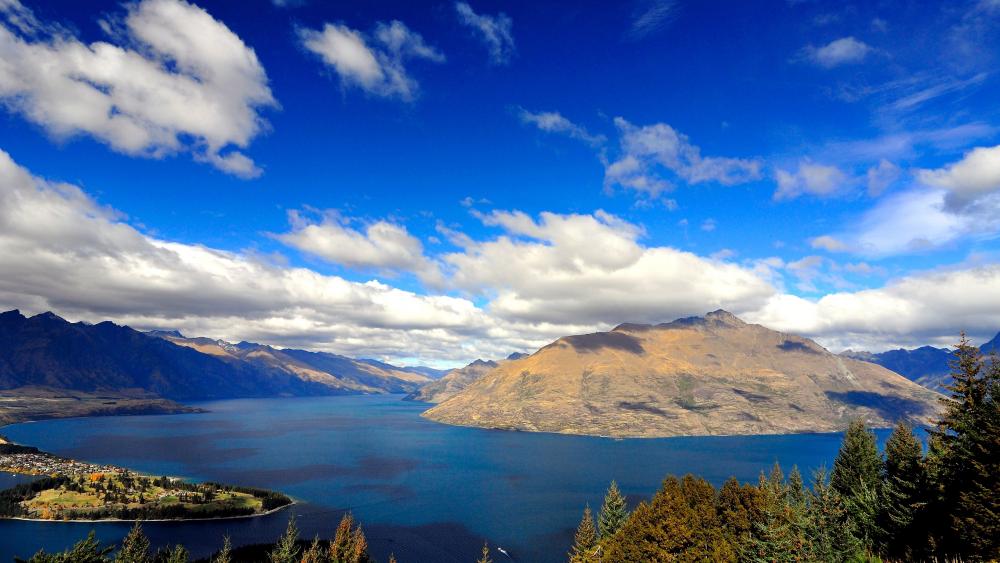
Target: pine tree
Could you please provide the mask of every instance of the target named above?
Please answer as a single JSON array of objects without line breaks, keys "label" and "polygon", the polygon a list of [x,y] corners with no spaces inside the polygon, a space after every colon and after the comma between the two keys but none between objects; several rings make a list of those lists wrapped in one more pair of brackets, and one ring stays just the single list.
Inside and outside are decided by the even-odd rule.
[{"label": "pine tree", "polygon": [[368,546],[366,538],[359,524],[355,529],[352,535],[352,549],[348,563],[369,563],[370,559],[368,552]]},{"label": "pine tree", "polygon": [[851,422],[834,463],[834,467],[831,477],[831,486],[843,499],[848,514],[853,522],[859,538],[869,551],[874,550],[881,538],[881,531],[879,525],[881,476],[883,468],[883,461],[878,451],[875,436],[867,427],[861,418]]},{"label": "pine tree", "polygon": [[300,550],[297,544],[299,537],[299,532],[294,518],[290,518],[286,530],[268,555],[270,563],[298,563],[298,559]]},{"label": "pine tree", "polygon": [[827,472],[823,468],[815,471],[812,489],[809,493],[809,505],[807,526],[806,530],[808,559],[812,561],[831,562],[841,562],[857,560],[862,552],[861,543],[855,536],[853,523],[850,519],[841,497],[829,484]]},{"label": "pine tree", "polygon": [[326,563],[327,559],[327,555],[320,544],[319,537],[316,536],[308,549],[302,554],[301,563]]},{"label": "pine tree", "polygon": [[585,507],[582,518],[574,536],[574,544],[569,554],[569,559],[570,563],[588,563],[600,561],[595,553],[597,547],[598,539],[597,532],[592,514],[588,503]]},{"label": "pine tree", "polygon": [[928,482],[921,443],[907,424],[901,422],[896,426],[886,444],[886,457],[883,477],[881,527],[885,534],[884,551],[889,557],[909,560],[920,559],[927,536],[919,530],[919,521],[926,502],[926,489]]},{"label": "pine tree", "polygon": [[166,563],[188,563],[189,559],[189,552],[181,545],[176,545],[174,549],[169,551],[166,557]]},{"label": "pine tree", "polygon": [[95,532],[91,530],[86,538],[76,543],[68,550],[55,554],[48,554],[42,549],[26,561],[17,557],[13,558],[16,563],[106,563],[110,561],[108,555],[114,548],[110,546],[101,547],[95,536]]},{"label": "pine tree", "polygon": [[353,531],[354,525],[354,520],[352,514],[348,512],[344,514],[338,526],[333,539],[330,544],[329,552],[331,560],[335,563],[346,563],[351,555],[354,551],[353,541],[354,537]]},{"label": "pine tree", "polygon": [[956,357],[952,365],[952,383],[947,387],[952,396],[944,400],[945,412],[932,434],[933,451],[930,460],[933,475],[939,484],[939,496],[932,511],[950,515],[949,521],[936,532],[938,555],[969,559],[1000,559],[1000,519],[997,515],[997,508],[1000,504],[1000,367],[995,357],[989,367],[984,366],[981,353],[963,334],[955,352]]},{"label": "pine tree", "polygon": [[761,474],[759,481],[760,500],[759,513],[752,523],[751,534],[747,550],[741,554],[741,560],[764,563],[791,562],[799,560],[801,545],[797,531],[792,521],[792,515],[787,500],[789,494],[784,482],[784,477],[779,465],[775,463],[768,479]]},{"label": "pine tree", "polygon": [[232,557],[231,553],[232,549],[230,537],[228,535],[224,537],[223,546],[220,552],[212,559],[212,563],[231,563]]},{"label": "pine tree", "polygon": [[137,521],[133,527],[124,539],[115,559],[115,563],[148,563],[151,561],[150,552],[150,542],[143,532],[139,523]]},{"label": "pine tree", "polygon": [[490,549],[488,543],[484,541],[484,544],[482,550],[480,559],[478,559],[476,563],[494,563],[490,555]]},{"label": "pine tree", "polygon": [[598,529],[600,538],[604,539],[612,536],[622,527],[629,516],[625,499],[620,492],[616,482],[612,481],[606,494],[600,512],[598,522]]},{"label": "pine tree", "polygon": [[398,563],[394,555],[394,553],[390,553],[389,560],[388,558],[388,563]]}]

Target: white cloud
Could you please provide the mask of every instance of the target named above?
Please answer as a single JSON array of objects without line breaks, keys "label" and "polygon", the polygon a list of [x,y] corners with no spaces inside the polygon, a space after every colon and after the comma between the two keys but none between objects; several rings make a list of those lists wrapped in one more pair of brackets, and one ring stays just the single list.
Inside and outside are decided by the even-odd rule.
[{"label": "white cloud", "polygon": [[563,215],[543,212],[537,219],[520,212],[496,212],[481,216],[486,225],[499,227],[504,233],[491,240],[478,241],[468,240],[463,251],[442,255],[441,260],[448,265],[451,283],[457,287],[491,297],[489,311],[498,317],[532,323],[611,325],[624,321],[658,322],[717,308],[744,310],[760,307],[775,290],[768,282],[749,269],[668,247],[646,247],[637,242],[643,233],[642,229],[615,216],[599,211],[592,215]]},{"label": "white cloud", "polygon": [[920,181],[926,185],[949,190],[946,202],[950,209],[959,210],[964,208],[983,197],[1000,191],[1000,146],[976,148],[966,153],[961,160],[948,166],[933,170],[921,170],[918,174]]},{"label": "white cloud", "polygon": [[822,249],[831,252],[843,252],[849,250],[850,247],[845,243],[835,237],[828,235],[823,235],[810,240],[810,246],[815,249]]},{"label": "white cloud", "polygon": [[888,189],[891,185],[897,181],[900,175],[900,167],[885,159],[881,159],[878,164],[869,168],[866,173],[867,187],[869,197],[878,197]]},{"label": "white cloud", "polygon": [[267,126],[257,111],[277,105],[268,86],[267,77],[253,50],[225,25],[200,8],[181,0],[145,0],[129,5],[120,30],[104,25],[121,44],[99,41],[87,45],[59,26],[43,24],[16,0],[8,0],[0,4],[0,46],[0,96],[7,108],[24,116],[59,139],[85,133],[107,143],[112,149],[127,154],[157,158],[181,152],[192,152],[195,158],[239,177],[255,177],[262,172],[242,151]]},{"label": "white cloud", "polygon": [[455,7],[459,18],[462,23],[476,31],[479,38],[488,48],[491,62],[498,65],[504,65],[509,63],[515,52],[515,45],[512,33],[512,19],[503,13],[492,16],[484,14],[477,14],[467,2],[456,2]]},{"label": "white cloud", "polygon": [[326,23],[322,30],[298,29],[299,40],[306,49],[316,55],[339,76],[343,84],[359,88],[371,94],[387,98],[396,97],[406,101],[413,100],[419,89],[418,83],[408,74],[404,64],[407,59],[420,59],[440,63],[446,59],[441,52],[425,43],[421,35],[412,31],[402,22],[395,20],[389,23],[377,23],[373,34],[369,37],[345,25]]},{"label": "white cloud", "polygon": [[656,197],[662,192],[673,187],[672,178],[677,178],[689,184],[714,182],[725,185],[734,185],[755,180],[760,177],[760,160],[702,156],[699,147],[693,145],[687,137],[666,124],[661,123],[639,127],[618,116],[614,122],[620,133],[620,154],[617,160],[607,163],[605,167],[605,185],[608,189],[618,186],[633,190],[649,197]]},{"label": "white cloud", "polygon": [[632,21],[628,37],[634,40],[640,40],[664,28],[673,18],[675,14],[676,2],[672,0],[643,0],[643,8],[637,12]]},{"label": "white cloud", "polygon": [[710,218],[703,221],[700,227],[702,231],[711,232],[715,230],[717,226],[717,223],[715,219]]},{"label": "white cloud", "polygon": [[518,116],[523,123],[532,125],[545,132],[565,135],[571,138],[577,139],[596,147],[602,145],[606,142],[606,137],[589,133],[584,127],[576,124],[557,112],[531,112],[522,108],[518,108]]},{"label": "white cloud", "polygon": [[292,231],[273,236],[281,242],[324,260],[351,268],[372,269],[384,271],[411,271],[429,279],[437,279],[437,270],[425,255],[421,241],[409,233],[404,226],[381,220],[364,225],[363,231],[351,227],[349,218],[334,212],[326,212],[318,223],[294,210],[288,213]]},{"label": "white cloud", "polygon": [[827,345],[836,349],[850,348],[879,350],[896,346],[916,346],[930,343],[942,345],[955,343],[960,331],[966,331],[979,341],[993,336],[1000,327],[1000,264],[991,264],[947,271],[928,272],[897,279],[880,288],[834,293],[812,300],[785,294],[775,295],[764,308],[746,316],[751,320],[779,330],[820,338]]},{"label": "white cloud", "polygon": [[827,44],[820,47],[810,46],[805,49],[806,56],[816,64],[826,68],[861,62],[873,49],[868,45],[852,36],[835,39]]},{"label": "white cloud", "polygon": [[777,189],[773,196],[776,201],[794,199],[804,194],[822,197],[832,197],[844,193],[849,186],[849,178],[835,166],[817,164],[808,160],[804,160],[799,163],[798,169],[794,172],[782,169],[776,170],[775,176],[777,184]]}]

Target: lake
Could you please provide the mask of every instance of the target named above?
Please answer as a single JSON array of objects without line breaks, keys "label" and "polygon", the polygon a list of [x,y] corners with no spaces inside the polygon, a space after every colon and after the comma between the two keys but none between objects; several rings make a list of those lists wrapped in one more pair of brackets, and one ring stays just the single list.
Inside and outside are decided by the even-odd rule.
[{"label": "lake", "polygon": [[[282,491],[300,501],[294,508],[262,518],[208,522],[148,523],[143,526],[155,545],[182,542],[195,556],[205,556],[219,548],[225,534],[237,545],[274,540],[294,513],[304,536],[331,536],[342,514],[349,509],[363,524],[374,556],[384,562],[393,551],[401,562],[474,562],[484,539],[507,550],[515,562],[563,562],[585,503],[597,510],[609,483],[614,478],[633,503],[650,496],[666,474],[698,473],[718,485],[730,476],[753,482],[777,460],[788,470],[795,463],[808,478],[812,468],[831,466],[841,439],[841,434],[612,440],[601,438],[484,430],[441,425],[418,416],[428,406],[385,395],[311,398],[218,401],[197,404],[211,412],[202,414],[64,419],[14,425],[1,430],[12,439],[59,455],[129,467],[143,472],[263,487]],[[94,528],[102,541],[117,542],[130,528],[126,523],[48,523],[0,521],[0,554],[29,556],[41,547],[49,551],[65,548]],[[495,551],[494,561],[506,560]]]}]

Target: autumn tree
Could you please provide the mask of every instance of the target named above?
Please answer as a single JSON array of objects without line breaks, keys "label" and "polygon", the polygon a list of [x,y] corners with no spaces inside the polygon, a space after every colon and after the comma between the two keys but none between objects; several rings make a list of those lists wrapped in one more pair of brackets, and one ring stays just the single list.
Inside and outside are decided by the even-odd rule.
[{"label": "autumn tree", "polygon": [[598,537],[592,514],[589,505],[586,505],[580,522],[574,536],[574,544],[569,554],[569,559],[570,563],[595,563],[599,561],[596,553],[598,542]]},{"label": "autumn tree", "polygon": [[478,559],[476,563],[493,563],[490,553],[489,543],[484,541],[484,545],[483,545],[481,553],[481,557]]},{"label": "autumn tree", "polygon": [[300,553],[300,549],[297,544],[299,537],[299,532],[294,518],[290,518],[286,530],[279,539],[272,550],[268,555],[270,563],[298,563]]}]

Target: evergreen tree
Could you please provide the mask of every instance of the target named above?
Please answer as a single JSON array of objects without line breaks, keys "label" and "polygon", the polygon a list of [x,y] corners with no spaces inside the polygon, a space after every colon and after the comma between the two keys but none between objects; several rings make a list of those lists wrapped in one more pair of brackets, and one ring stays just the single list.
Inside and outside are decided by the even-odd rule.
[{"label": "evergreen tree", "polygon": [[728,542],[737,554],[749,553],[753,522],[760,520],[761,494],[757,487],[747,484],[741,484],[734,478],[730,478],[725,482],[718,495],[717,504],[718,516]]},{"label": "evergreen tree", "polygon": [[600,561],[595,552],[597,548],[598,540],[597,532],[592,514],[588,503],[585,507],[581,521],[578,526],[574,538],[574,544],[569,554],[569,559],[570,563],[587,563],[596,562]]},{"label": "evergreen tree", "polygon": [[880,489],[883,461],[878,451],[875,436],[866,426],[863,420],[859,418],[851,422],[834,463],[834,467],[831,477],[831,486],[842,498],[849,516],[854,524],[858,537],[869,551],[874,549],[881,538],[879,522],[880,507]]},{"label": "evergreen tree", "polygon": [[1000,503],[1000,388],[1000,364],[994,357],[989,367],[984,366],[981,353],[963,334],[955,352],[956,357],[952,365],[952,383],[947,387],[951,394],[945,401],[945,411],[940,422],[932,432],[934,447],[932,461],[934,477],[938,480],[940,495],[933,510],[950,515],[945,527],[937,531],[939,555],[971,559],[1000,559],[1000,518],[997,514]]},{"label": "evergreen tree", "polygon": [[95,536],[95,532],[91,531],[86,538],[76,543],[68,550],[55,554],[48,554],[42,549],[26,561],[15,557],[15,562],[20,563],[107,563],[111,560],[107,557],[113,548],[111,546],[101,547]]},{"label": "evergreen tree", "polygon": [[600,512],[598,522],[598,530],[601,539],[613,536],[622,527],[629,516],[625,499],[620,492],[616,482],[612,481],[606,494]]},{"label": "evergreen tree", "polygon": [[316,536],[308,549],[302,554],[301,563],[326,563],[327,559],[327,555],[320,544],[319,537]]},{"label": "evergreen tree", "polygon": [[389,560],[388,558],[388,563],[398,563],[394,555],[394,553],[390,553]]},{"label": "evergreen tree", "polygon": [[286,530],[268,555],[270,563],[298,563],[300,550],[297,544],[299,537],[299,531],[296,525],[295,519],[291,518],[288,523]]},{"label": "evergreen tree", "polygon": [[139,523],[137,521],[130,531],[124,539],[120,548],[115,558],[115,563],[148,563],[151,561],[150,552],[150,542],[143,532]]},{"label": "evergreen tree", "polygon": [[779,465],[775,463],[768,479],[761,474],[758,487],[760,494],[759,516],[752,521],[751,534],[747,550],[741,554],[741,559],[754,562],[771,563],[799,561],[801,553],[801,542],[792,521],[792,514],[787,501],[788,493],[784,483],[784,477]]},{"label": "evergreen tree", "polygon": [[370,559],[368,551],[368,546],[366,538],[359,524],[355,529],[352,535],[352,549],[348,563],[369,563]]},{"label": "evergreen tree", "polygon": [[882,504],[881,527],[885,534],[884,551],[889,557],[908,560],[918,559],[922,557],[927,534],[920,532],[921,513],[926,504],[928,482],[921,443],[907,424],[901,422],[896,426],[886,444],[886,454],[882,490],[883,499]]},{"label": "evergreen tree", "polygon": [[223,546],[220,552],[212,559],[212,563],[232,563],[232,557],[231,553],[232,549],[230,537],[228,535],[224,537]]},{"label": "evergreen tree", "polygon": [[848,515],[842,499],[838,493],[829,485],[827,472],[820,468],[814,475],[813,487],[809,494],[809,506],[806,531],[809,560],[835,563],[857,560],[860,556],[862,551],[860,543],[854,533],[854,526]]},{"label": "evergreen tree", "polygon": [[167,563],[188,563],[189,559],[189,552],[181,545],[176,545],[174,549],[169,551],[165,559]]},{"label": "evergreen tree", "polygon": [[480,559],[478,559],[476,563],[494,563],[490,555],[490,549],[488,543],[484,541],[484,544],[482,550]]},{"label": "evergreen tree", "polygon": [[354,551],[353,541],[354,537],[353,531],[354,525],[354,520],[352,514],[348,512],[344,514],[339,524],[335,533],[334,538],[331,542],[329,552],[331,560],[336,563],[345,563]]}]

